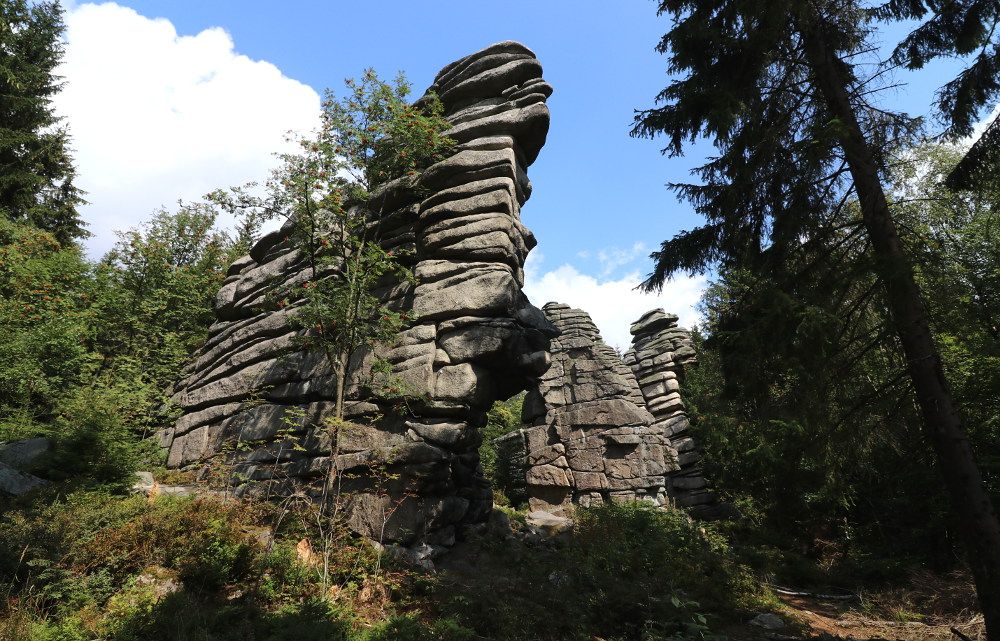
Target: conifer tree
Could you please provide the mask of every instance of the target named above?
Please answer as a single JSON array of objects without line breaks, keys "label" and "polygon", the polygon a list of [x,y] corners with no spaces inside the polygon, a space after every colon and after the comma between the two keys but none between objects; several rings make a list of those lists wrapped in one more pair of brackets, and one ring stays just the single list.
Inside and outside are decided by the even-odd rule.
[{"label": "conifer tree", "polygon": [[0,215],[14,221],[27,222],[54,235],[59,242],[65,244],[86,235],[76,207],[83,203],[80,190],[74,186],[75,172],[70,155],[68,134],[53,111],[52,98],[60,89],[61,83],[53,73],[64,52],[60,37],[63,30],[62,10],[58,2],[30,3],[26,0],[0,0]]},{"label": "conifer tree", "polygon": [[[666,241],[653,256],[657,264],[643,287],[655,291],[676,271],[702,271],[712,265],[760,271],[781,265],[804,246],[830,234],[844,205],[855,202],[861,217],[851,223],[864,229],[923,418],[925,435],[935,452],[966,548],[990,639],[1000,640],[1000,522],[986,490],[944,373],[912,266],[892,217],[884,185],[894,149],[915,138],[920,122],[900,113],[894,113],[875,102],[889,66],[875,64],[873,34],[877,21],[932,16],[896,50],[896,58],[917,67],[936,55],[962,54],[990,44],[998,12],[996,0],[894,0],[873,10],[857,0],[660,0],[659,11],[670,15],[674,22],[656,49],[669,55],[669,71],[679,76],[657,96],[660,106],[637,113],[633,136],[667,135],[666,154],[681,155],[685,144],[705,135],[713,140],[719,153],[697,171],[701,184],[672,185],[708,222]],[[953,132],[965,132],[974,115],[996,92],[996,75],[981,70],[965,73],[941,91],[940,100]],[[986,19],[986,30],[969,26],[974,16]]]}]

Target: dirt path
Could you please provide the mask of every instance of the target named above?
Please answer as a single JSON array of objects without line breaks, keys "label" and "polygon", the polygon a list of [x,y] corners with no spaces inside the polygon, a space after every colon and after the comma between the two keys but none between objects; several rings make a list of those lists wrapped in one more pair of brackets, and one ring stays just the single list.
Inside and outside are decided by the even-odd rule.
[{"label": "dirt path", "polygon": [[785,607],[781,614],[796,627],[796,631],[779,631],[758,638],[768,638],[776,640],[801,638],[846,641],[960,641],[951,631],[952,626],[975,641],[985,640],[981,616],[967,620],[942,621],[930,619],[927,623],[911,621],[903,622],[880,620],[868,617],[858,611],[855,603],[805,597],[787,596],[781,595],[781,600]]}]

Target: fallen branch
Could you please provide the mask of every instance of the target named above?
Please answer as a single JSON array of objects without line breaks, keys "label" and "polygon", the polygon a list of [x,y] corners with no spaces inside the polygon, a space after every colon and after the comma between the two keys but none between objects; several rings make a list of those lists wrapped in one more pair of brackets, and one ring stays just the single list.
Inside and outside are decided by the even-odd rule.
[{"label": "fallen branch", "polygon": [[776,593],[787,596],[804,597],[821,599],[826,600],[849,600],[859,598],[856,594],[852,593],[839,595],[818,593],[802,591],[796,591],[778,586],[769,585]]},{"label": "fallen branch", "polygon": [[973,639],[960,631],[955,627],[950,627],[950,631],[962,641],[973,641]]}]

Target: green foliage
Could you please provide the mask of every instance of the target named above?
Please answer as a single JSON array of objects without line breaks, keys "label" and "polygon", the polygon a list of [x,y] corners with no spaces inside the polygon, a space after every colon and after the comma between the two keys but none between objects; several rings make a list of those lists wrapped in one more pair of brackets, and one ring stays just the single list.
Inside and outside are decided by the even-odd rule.
[{"label": "green foliage", "polygon": [[693,172],[700,181],[670,185],[706,219],[705,225],[679,233],[654,253],[655,267],[643,287],[658,290],[671,275],[682,271],[703,272],[715,266],[761,272],[779,267],[804,243],[830,232],[831,221],[849,195],[851,184],[840,147],[845,125],[833,113],[819,86],[805,41],[819,41],[837,59],[854,116],[865,130],[879,167],[888,166],[890,150],[915,138],[921,122],[873,103],[879,86],[878,75],[856,61],[872,37],[871,18],[856,2],[817,5],[786,0],[754,2],[661,0],[658,10],[674,20],[656,50],[669,56],[669,68],[675,79],[656,98],[659,106],[636,113],[632,136],[667,136],[666,154],[677,155],[701,136],[711,137],[719,152]]},{"label": "green foliage", "polygon": [[62,8],[58,2],[29,2],[25,0],[1,0],[0,5],[0,124],[0,207],[0,218],[27,223],[51,233],[58,243],[69,246],[73,240],[87,235],[75,208],[83,202],[80,192],[73,184],[75,173],[69,153],[69,135],[53,111],[52,98],[62,85],[53,73],[62,58]]},{"label": "green foliage", "polygon": [[948,189],[944,180],[960,159],[960,150],[949,146],[928,144],[912,150],[909,161],[900,166],[894,177],[895,207],[907,230],[904,238],[917,258],[917,277],[923,290],[929,292],[927,303],[949,382],[963,413],[987,483],[994,496],[1000,497],[1000,366],[1000,196],[1000,186],[989,184],[977,192],[959,192]]},{"label": "green foliage", "polygon": [[209,203],[182,204],[175,213],[159,211],[142,227],[119,233],[119,240],[96,268],[94,276],[94,301],[91,309],[94,350],[100,354],[102,372],[146,395],[129,418],[133,429],[141,433],[167,421],[168,417],[158,415],[158,410],[166,401],[164,393],[176,380],[192,353],[204,343],[209,326],[215,319],[213,311],[215,297],[228,269],[240,248],[229,236],[216,230],[217,210]]},{"label": "green foliage", "polygon": [[[73,492],[64,499],[7,506],[0,519],[0,580],[11,587],[0,609],[0,635],[5,639],[30,639],[139,641],[143,639],[229,641],[251,638],[275,641],[408,639],[434,641],[460,641],[474,637],[451,620],[439,619],[424,623],[412,616],[374,608],[375,621],[367,622],[361,612],[374,606],[366,592],[399,588],[389,573],[374,574],[378,557],[367,544],[346,539],[331,556],[328,576],[334,583],[322,581],[322,567],[298,557],[295,543],[301,536],[316,537],[317,531],[302,528],[310,514],[287,514],[274,506],[203,499],[160,497],[151,502],[145,497],[117,497],[105,492]],[[264,542],[256,535],[280,524],[274,541]]]},{"label": "green foliage", "polygon": [[[658,106],[638,113],[632,135],[668,137],[665,153],[676,155],[702,135],[711,138],[718,152],[694,172],[698,180],[672,187],[705,218],[705,224],[663,243],[644,287],[656,290],[676,272],[719,270],[721,285],[709,294],[708,350],[717,350],[716,372],[705,373],[695,405],[712,472],[721,486],[746,499],[771,527],[830,563],[847,554],[896,562],[907,557],[949,559],[953,534],[961,532],[969,551],[990,537],[989,530],[957,529],[946,511],[934,473],[944,474],[954,506],[965,523],[996,522],[988,499],[974,482],[959,492],[960,480],[979,476],[940,372],[922,297],[938,296],[921,261],[937,251],[930,234],[915,233],[901,202],[885,207],[892,172],[922,131],[922,120],[885,110],[878,100],[887,66],[866,64],[878,38],[877,23],[932,14],[903,52],[916,67],[937,55],[970,54],[969,43],[992,43],[992,29],[965,20],[995,14],[995,3],[959,2],[944,8],[924,2],[889,2],[874,10],[862,2],[819,3],[662,0],[658,8],[673,19],[658,49],[668,55],[672,81],[657,97]],[[944,89],[946,126],[964,132],[972,115],[996,92],[995,62],[984,53],[969,72]],[[987,620],[994,618],[984,581],[998,561],[974,551]],[[945,465],[934,469],[934,460],[918,445],[929,440]],[[995,395],[988,392],[977,400],[995,408]],[[934,192],[922,184],[920,199]]]},{"label": "green foliage", "polygon": [[1000,46],[993,26],[1000,17],[1000,9],[995,2],[976,0],[960,0],[943,5],[925,0],[897,0],[878,7],[873,14],[882,19],[919,20],[918,26],[894,49],[893,61],[912,69],[920,69],[938,57],[970,57],[971,63],[937,91],[937,109],[948,124],[948,133],[955,137],[971,135],[976,121],[982,110],[993,106],[1000,91]]},{"label": "green foliage", "polygon": [[451,619],[439,619],[427,624],[423,623],[411,616],[396,616],[381,624],[375,626],[361,635],[357,641],[471,641],[477,638],[471,630],[460,625]]},{"label": "green foliage", "polygon": [[182,365],[202,342],[212,318],[212,302],[235,250],[244,249],[255,228],[250,220],[235,243],[212,229],[216,215],[210,205],[187,205],[175,214],[160,213],[142,230],[126,231],[110,254],[97,267],[86,261],[73,241],[86,235],[75,208],[83,202],[75,186],[67,132],[53,112],[51,100],[62,84],[53,74],[62,57],[62,10],[59,3],[0,0],[0,209],[0,441],[46,434],[56,442],[56,453],[38,473],[53,479],[79,475],[81,481],[123,486],[140,461],[149,458],[150,451],[138,443],[137,435],[146,435],[171,418],[158,411],[164,405],[166,389],[178,378]]},{"label": "green foliage", "polygon": [[89,386],[77,388],[61,409],[60,413],[48,428],[48,434],[55,440],[54,452],[48,464],[46,476],[55,480],[73,480],[78,483],[82,482],[103,484],[110,488],[127,489],[134,481],[134,474],[142,465],[158,459],[158,449],[152,442],[138,438],[135,432],[135,425],[144,423],[143,411],[158,394],[147,387],[120,381],[110,382],[100,380]]},{"label": "green foliage", "polygon": [[487,413],[487,424],[482,430],[482,443],[479,448],[480,461],[484,474],[494,487],[495,501],[502,504],[509,502],[519,503],[525,498],[523,488],[523,470],[514,465],[512,458],[517,453],[497,447],[493,440],[521,428],[521,418],[524,395],[520,394],[504,401],[497,401]]},{"label": "green foliage", "polygon": [[527,551],[513,546],[499,550],[489,566],[477,566],[467,578],[451,588],[442,587],[442,595],[450,598],[443,612],[483,637],[503,639],[588,639],[596,637],[613,640],[715,639],[710,629],[720,620],[741,617],[746,610],[762,606],[762,595],[745,568],[741,567],[721,535],[691,521],[683,511],[655,509],[638,503],[608,505],[576,512],[577,525],[571,535],[553,549]]},{"label": "green foliage", "polygon": [[89,267],[76,247],[62,247],[50,233],[0,218],[0,429],[12,436],[32,430],[34,423],[51,419],[59,404],[74,387],[85,382],[94,365],[94,357],[85,346],[90,333],[88,307],[90,292]]},{"label": "green foliage", "polygon": [[[812,561],[852,578],[883,579],[914,565],[947,566],[955,561],[956,525],[942,494],[926,490],[935,486],[938,470],[921,442],[920,420],[873,270],[868,247],[859,238],[850,207],[839,219],[841,230],[800,249],[790,267],[763,274],[734,270],[724,271],[702,300],[708,321],[699,340],[699,367],[688,374],[684,387],[711,478],[762,530],[748,536],[785,550],[805,551]],[[1000,413],[998,351],[995,296],[997,265],[994,194],[955,194],[941,183],[958,156],[948,147],[929,146],[912,149],[892,173],[893,211],[904,230],[903,239],[916,259],[916,275],[924,289],[950,384],[961,407],[989,489],[997,496],[998,461],[996,416]]]},{"label": "green foliage", "polygon": [[123,486],[140,463],[152,459],[153,451],[138,440],[171,419],[169,412],[163,413],[167,390],[193,352],[203,342],[213,318],[213,301],[232,255],[233,242],[213,229],[216,213],[205,205],[190,205],[173,214],[160,212],[141,230],[126,231],[117,245],[98,266],[88,264],[77,247],[60,245],[50,233],[0,218],[0,441],[42,435],[54,439],[57,452],[42,475],[55,479],[72,477]]},{"label": "green foliage", "polygon": [[[302,339],[305,347],[323,352],[337,379],[335,418],[342,419],[344,390],[352,356],[392,339],[412,318],[387,298],[394,286],[413,279],[404,249],[383,246],[380,236],[388,191],[379,194],[378,187],[393,179],[405,180],[409,189],[417,171],[440,159],[454,143],[441,133],[450,126],[442,116],[441,102],[431,95],[416,105],[406,103],[409,86],[401,75],[392,85],[379,79],[373,70],[366,70],[360,81],[347,80],[347,95],[339,100],[329,91],[323,104],[322,126],[315,137],[300,139],[301,153],[283,155],[284,166],[276,172],[270,183],[271,194],[266,202],[229,198],[229,206],[254,211],[272,211],[289,218],[289,234],[307,261],[307,279],[282,295],[281,305],[294,303],[297,307],[293,320],[305,330]],[[374,387],[394,387],[387,380]]]}]

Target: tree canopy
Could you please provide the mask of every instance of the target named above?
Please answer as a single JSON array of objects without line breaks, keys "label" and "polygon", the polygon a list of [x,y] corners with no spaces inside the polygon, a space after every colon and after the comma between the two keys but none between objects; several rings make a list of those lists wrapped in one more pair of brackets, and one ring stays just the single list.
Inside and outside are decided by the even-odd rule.
[{"label": "tree canopy", "polygon": [[[1000,638],[1000,525],[964,428],[964,418],[949,387],[914,264],[915,251],[901,236],[886,186],[892,168],[920,134],[921,121],[885,108],[879,96],[895,63],[877,59],[877,22],[927,17],[897,48],[893,57],[917,68],[938,55],[964,55],[990,44],[1000,2],[891,2],[874,9],[860,1],[775,2],[718,0],[661,0],[658,10],[671,16],[672,24],[657,49],[669,56],[669,71],[677,76],[657,97],[659,106],[636,113],[633,136],[667,136],[666,154],[680,154],[685,144],[707,135],[719,152],[695,172],[701,182],[672,185],[707,220],[703,226],[676,235],[652,255],[656,266],[642,287],[654,291],[678,271],[745,270],[756,276],[791,270],[799,278],[815,264],[801,259],[822,246],[837,248],[856,241],[866,244],[843,278],[856,284],[874,274],[898,343],[894,348],[905,368],[922,415],[923,433],[935,453],[946,489],[961,526],[989,635]],[[984,54],[938,94],[948,133],[965,133],[982,106],[996,93],[996,74],[988,72],[995,58]],[[848,319],[857,326],[863,316]]]},{"label": "tree canopy", "polygon": [[0,5],[0,214],[11,220],[28,222],[52,234],[62,244],[87,235],[76,208],[84,202],[80,190],[74,185],[75,171],[70,154],[69,133],[54,112],[52,99],[62,86],[54,72],[64,53],[60,38],[63,29],[62,10],[58,2],[31,3],[26,0],[1,0]]}]

